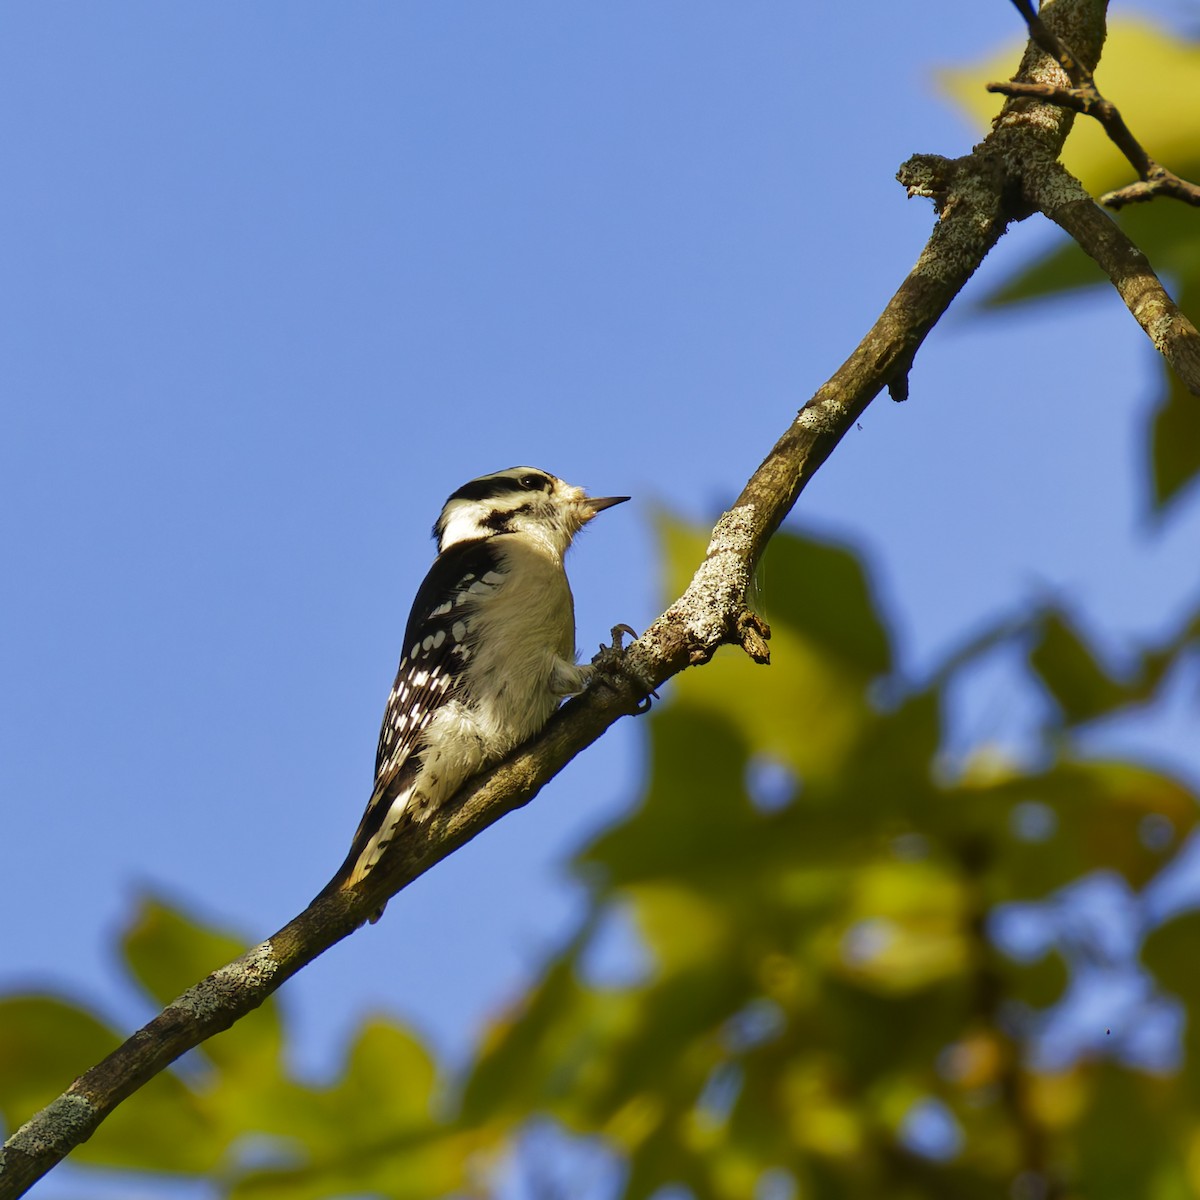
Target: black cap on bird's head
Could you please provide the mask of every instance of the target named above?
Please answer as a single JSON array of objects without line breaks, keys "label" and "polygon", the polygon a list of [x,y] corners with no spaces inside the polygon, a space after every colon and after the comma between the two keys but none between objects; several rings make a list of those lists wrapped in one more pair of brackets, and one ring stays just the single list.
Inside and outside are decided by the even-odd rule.
[{"label": "black cap on bird's head", "polygon": [[588,497],[583,490],[537,468],[517,466],[480,477],[463,485],[447,499],[433,531],[440,552],[459,542],[521,532],[541,538],[562,555],[580,528],[600,512],[628,500],[628,496]]}]

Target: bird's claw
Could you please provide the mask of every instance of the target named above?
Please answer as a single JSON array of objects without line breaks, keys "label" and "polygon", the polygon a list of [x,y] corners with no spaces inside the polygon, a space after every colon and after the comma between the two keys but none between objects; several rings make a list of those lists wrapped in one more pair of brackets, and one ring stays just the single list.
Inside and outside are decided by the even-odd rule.
[{"label": "bird's claw", "polygon": [[593,665],[600,670],[612,671],[620,665],[624,652],[623,640],[626,635],[635,640],[638,635],[632,627],[626,624],[617,624],[611,628],[612,644],[607,646],[603,644],[599,646],[599,651],[592,661]]},{"label": "bird's claw", "polygon": [[612,649],[620,652],[623,648],[623,640],[626,635],[632,640],[636,640],[638,636],[637,631],[627,624],[621,623],[613,626],[610,632],[612,639]]},{"label": "bird's claw", "polygon": [[[592,660],[596,672],[611,676],[621,673],[624,666],[625,650],[623,643],[625,636],[635,641],[639,635],[630,625],[622,623],[613,626],[611,630],[612,645],[601,645],[598,653]],[[656,691],[651,690],[648,694],[642,697],[634,711],[634,715],[641,715],[650,711],[652,698],[659,699]]]}]

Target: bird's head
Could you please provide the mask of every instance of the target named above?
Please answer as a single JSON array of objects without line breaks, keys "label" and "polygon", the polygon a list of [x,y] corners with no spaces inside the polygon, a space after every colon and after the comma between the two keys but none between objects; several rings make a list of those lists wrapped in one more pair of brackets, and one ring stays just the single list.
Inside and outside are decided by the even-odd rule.
[{"label": "bird's head", "polygon": [[626,496],[594,498],[587,496],[584,490],[537,468],[518,466],[479,477],[463,485],[448,498],[433,529],[440,553],[460,542],[516,533],[538,538],[562,556],[577,532],[599,512],[630,499]]}]

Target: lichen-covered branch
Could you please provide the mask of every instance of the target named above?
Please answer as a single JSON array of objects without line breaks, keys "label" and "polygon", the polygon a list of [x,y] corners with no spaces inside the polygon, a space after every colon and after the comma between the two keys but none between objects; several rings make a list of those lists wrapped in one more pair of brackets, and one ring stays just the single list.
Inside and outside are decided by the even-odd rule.
[{"label": "lichen-covered branch", "polygon": [[[803,489],[871,401],[885,388],[902,400],[919,346],[1009,224],[1032,213],[1025,179],[1055,162],[1074,116],[1059,106],[1008,102],[987,139],[962,159],[915,156],[899,172],[910,194],[931,197],[939,214],[933,233],[914,266],[860,344],[795,417],[714,528],[709,547],[686,590],[585,694],[565,705],[535,739],[466,787],[428,822],[410,826],[358,888],[318,900],[271,938],[195,985],[15,1133],[0,1152],[0,1200],[13,1200],[94,1131],[117,1104],[187,1051],[257,1007],[297,971],[361,924],[391,896],[503,815],[527,803],[565,764],[623,716],[639,711],[648,693],[682,670],[707,662],[723,643],[740,645],[756,659],[765,659],[767,630],[748,608],[747,589],[760,555]],[[1093,67],[1103,40],[1104,0],[1056,0],[1045,8],[1047,24]],[[1060,83],[1061,69],[1032,46],[1024,57],[1018,79],[1035,84]]]}]

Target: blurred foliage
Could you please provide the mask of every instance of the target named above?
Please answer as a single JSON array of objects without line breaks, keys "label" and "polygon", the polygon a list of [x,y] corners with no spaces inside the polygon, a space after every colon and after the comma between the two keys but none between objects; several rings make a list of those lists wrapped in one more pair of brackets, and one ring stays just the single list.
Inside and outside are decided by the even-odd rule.
[{"label": "blurred foliage", "polygon": [[[1023,910],[1046,928],[1070,885],[1103,871],[1124,879],[1132,897],[1173,860],[1196,821],[1196,797],[1176,779],[1141,764],[1080,759],[1069,749],[1071,728],[1148,700],[1200,629],[1195,620],[1114,673],[1061,610],[986,631],[922,685],[902,687],[892,673],[891,635],[860,562],[842,547],[781,533],[760,570],[758,604],[773,622],[773,666],[763,670],[732,649],[678,679],[645,723],[650,765],[641,806],[578,853],[575,868],[591,894],[588,919],[514,1007],[491,1024],[465,1077],[447,1082],[410,1031],[377,1019],[363,1025],[336,1082],[312,1087],[289,1073],[281,1012],[271,1001],[128,1100],[74,1156],[81,1163],[209,1178],[230,1198],[489,1195],[535,1129],[554,1128],[560,1141],[525,1168],[531,1176],[599,1141],[615,1162],[607,1193],[643,1199],[672,1183],[698,1198],[801,1197],[1180,1197],[1200,1194],[1200,1093],[1194,1071],[1148,1071],[1136,1061],[1137,1022],[1114,1012],[1051,1070],[1035,1069],[1039,1045],[1072,987],[1072,943],[1051,936],[1009,958],[988,933],[999,913]],[[16,996],[0,1003],[0,1111],[11,1128],[115,1043],[117,1035],[83,1006],[47,996]],[[982,751],[950,761],[942,718],[948,688],[994,654],[1007,655],[1051,701],[1022,762]],[[244,947],[148,897],[122,939],[123,961],[148,998],[159,1005]],[[1191,912],[1149,931],[1140,968],[1158,978],[1157,999],[1193,1010],[1200,1001],[1200,926]],[[591,962],[612,923],[634,929],[646,965],[615,983]],[[669,588],[676,591],[704,547],[699,532],[663,522]],[[1195,1023],[1189,1023],[1183,1053],[1197,1062]]]},{"label": "blurred foliage", "polygon": [[[1200,181],[1200,45],[1187,43],[1143,21],[1126,18],[1112,21],[1096,81],[1104,96],[1117,105],[1130,129],[1150,155],[1187,180]],[[1112,215],[1146,254],[1170,288],[1177,303],[1195,322],[1200,320],[1200,213],[1180,202],[1161,200],[1131,206]],[[1200,403],[1154,353],[1163,382],[1160,399],[1152,418],[1148,437],[1153,504],[1164,510],[1200,472]],[[1106,277],[1073,241],[1064,237],[1060,248],[1012,278],[987,299],[991,306],[1011,305],[1095,285],[1111,288]],[[1061,157],[1095,196],[1136,181],[1135,173],[1095,120],[1079,116]],[[946,88],[981,124],[990,122],[997,110],[997,97],[984,92],[982,85],[988,79],[1008,79],[1019,52],[1017,39],[1012,45],[984,64],[941,73]],[[1142,337],[1131,322],[1130,337]],[[1121,304],[1114,292],[1111,303]]]},{"label": "blurred foliage", "polygon": [[[284,1031],[276,1001],[271,1000],[185,1058],[180,1071],[161,1074],[121,1104],[92,1138],[73,1151],[72,1162],[211,1177],[227,1197],[302,1200],[348,1193],[378,1194],[410,1200],[454,1194],[463,1184],[463,1164],[474,1139],[441,1118],[436,1106],[436,1068],[428,1053],[408,1030],[371,1020],[359,1030],[340,1077],[329,1087],[309,1087],[292,1078],[285,1065]],[[0,999],[0,1114],[11,1131],[119,1042],[118,1036],[85,1007],[48,996],[30,995]],[[248,947],[238,940],[203,927],[154,897],[145,897],[120,943],[126,968],[157,1008]]]}]

